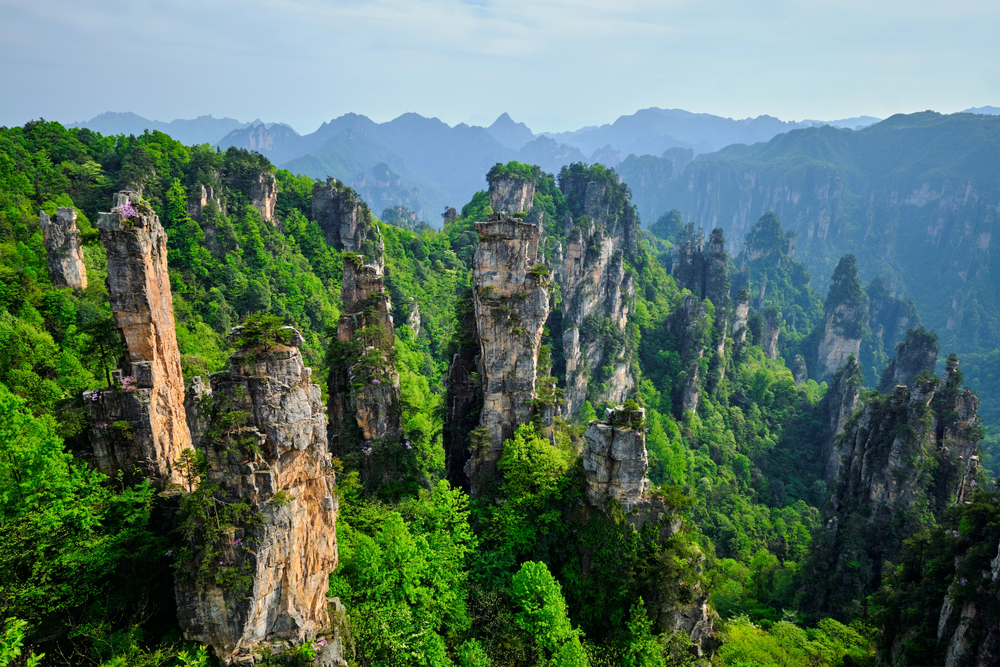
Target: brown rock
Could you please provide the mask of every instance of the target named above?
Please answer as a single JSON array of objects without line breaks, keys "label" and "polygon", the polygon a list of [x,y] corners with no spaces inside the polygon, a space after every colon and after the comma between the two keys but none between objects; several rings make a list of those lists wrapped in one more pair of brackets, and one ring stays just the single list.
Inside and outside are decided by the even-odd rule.
[{"label": "brown rock", "polygon": [[257,175],[257,178],[250,183],[250,203],[258,210],[265,221],[276,225],[275,209],[278,191],[275,174],[264,172]]},{"label": "brown rock", "polygon": [[535,189],[535,182],[514,177],[506,177],[490,181],[489,193],[491,206],[495,212],[504,212],[512,214],[519,213],[526,213],[532,208]]},{"label": "brown rock", "polygon": [[336,179],[328,178],[325,185],[317,183],[313,189],[312,216],[318,223],[323,232],[327,243],[342,251],[356,252],[362,254],[367,264],[383,265],[384,245],[377,227],[366,204],[360,200],[355,192]]},{"label": "brown rock", "polygon": [[87,277],[76,220],[77,214],[73,207],[58,207],[55,222],[43,211],[39,212],[40,227],[43,233],[47,254],[50,277],[54,286],[66,286],[77,289],[85,289],[87,285]]},{"label": "brown rock", "polygon": [[583,467],[588,487],[586,492],[592,505],[601,506],[610,498],[619,500],[626,512],[639,502],[651,482],[645,477],[648,469],[648,459],[645,444],[645,411],[642,407],[632,411],[620,407],[607,410],[605,422],[594,421],[590,423],[585,433],[586,447],[583,453]]},{"label": "brown rock", "polygon": [[[192,445],[184,407],[185,393],[177,344],[167,264],[166,236],[155,213],[135,192],[123,191],[114,196],[116,209],[130,202],[138,214],[126,220],[117,210],[101,214],[97,225],[107,252],[108,274],[106,281],[115,322],[128,348],[118,375],[119,388],[85,393],[85,401],[89,408],[92,427],[90,433],[98,468],[108,474],[136,469],[160,487],[182,481],[174,466],[181,453]],[[124,427],[111,428],[124,422],[129,424],[128,434]]]},{"label": "brown rock", "polygon": [[[230,359],[230,369],[212,376],[213,399],[210,420],[212,425],[201,446],[209,465],[208,481],[219,484],[219,495],[228,503],[245,501],[261,522],[237,527],[232,537],[219,546],[223,568],[242,568],[250,582],[246,593],[221,587],[198,577],[183,565],[176,576],[177,617],[187,639],[211,645],[224,664],[253,664],[253,655],[269,644],[277,650],[300,644],[330,630],[331,618],[328,608],[329,575],[337,566],[335,477],[326,438],[326,420],[319,386],[314,384],[295,344],[262,349],[237,351]],[[201,544],[191,544],[197,554]]]}]

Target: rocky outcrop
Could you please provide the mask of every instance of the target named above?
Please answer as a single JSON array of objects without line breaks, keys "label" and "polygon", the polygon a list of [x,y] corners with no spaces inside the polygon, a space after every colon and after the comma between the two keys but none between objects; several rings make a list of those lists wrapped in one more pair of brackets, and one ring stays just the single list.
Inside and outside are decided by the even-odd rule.
[{"label": "rocky outcrop", "polygon": [[526,213],[532,208],[535,189],[535,181],[511,176],[506,176],[489,180],[489,194],[491,206],[495,212],[505,212],[511,214]]},{"label": "rocky outcrop", "polygon": [[[622,404],[635,384],[624,340],[625,327],[634,290],[633,277],[625,272],[624,262],[634,260],[637,247],[638,219],[627,198],[627,188],[619,183],[575,182],[568,178],[559,181],[567,198],[583,198],[583,215],[566,221],[567,240],[562,267],[557,267],[556,276],[561,284],[563,299],[562,305],[563,355],[566,365],[565,398],[569,414],[577,413],[587,398],[589,387],[594,399]],[[605,382],[606,390],[598,393],[595,388]],[[608,336],[610,330],[618,335]]]},{"label": "rocky outcrop", "polygon": [[856,260],[853,255],[845,255],[836,268],[824,306],[824,327],[817,354],[819,367],[817,371],[823,377],[832,376],[840,366],[844,364],[851,355],[859,356],[867,318],[867,298],[858,281]]},{"label": "rocky outcrop", "polygon": [[[207,418],[210,425],[199,447],[206,457],[208,471],[199,489],[182,503],[188,549],[178,567],[175,586],[178,620],[187,640],[211,645],[224,664],[251,664],[266,646],[278,653],[316,638],[335,639],[328,604],[329,576],[337,566],[335,476],[327,446],[325,413],[319,386],[312,382],[311,369],[304,365],[299,349],[302,337],[289,327],[284,335],[286,343],[257,349],[243,347],[241,328],[235,329],[232,337],[237,347],[228,370],[211,376],[212,399]],[[228,522],[227,530],[199,529],[197,512],[190,511],[201,493],[209,505],[206,521]],[[242,508],[229,514],[219,508]]]},{"label": "rocky outcrop", "polygon": [[267,172],[262,172],[249,183],[250,188],[249,197],[251,205],[257,209],[265,221],[276,225],[275,210],[276,206],[278,189],[275,174]]},{"label": "rocky outcrop", "polygon": [[214,205],[215,209],[221,213],[225,214],[225,204],[220,193],[216,193],[215,188],[211,186],[199,185],[189,191],[187,206],[187,212],[189,216],[199,222],[203,221],[204,215],[206,210],[210,205]]},{"label": "rocky outcrop", "polygon": [[825,398],[829,416],[830,436],[825,445],[823,453],[823,459],[825,467],[825,479],[830,480],[837,477],[843,455],[843,439],[838,438],[856,409],[863,382],[863,374],[855,357],[851,356],[846,364],[835,374]]},{"label": "rocky outcrop", "polygon": [[116,387],[86,392],[84,398],[90,417],[90,437],[97,467],[107,474],[136,471],[159,487],[181,483],[181,477],[175,465],[182,452],[192,444],[184,406],[185,394],[176,334],[167,264],[167,238],[155,213],[135,192],[123,191],[115,195],[113,212],[101,214],[97,226],[107,253],[108,271],[106,282],[115,323],[127,347],[120,371],[115,371]]},{"label": "rocky outcrop", "polygon": [[367,263],[381,266],[384,260],[384,244],[380,233],[367,205],[359,199],[356,193],[336,179],[328,178],[326,184],[314,184],[312,202],[312,218],[317,221],[328,244],[342,251],[355,252],[363,255]]},{"label": "rocky outcrop", "polygon": [[586,447],[583,453],[583,467],[587,484],[587,495],[592,505],[601,506],[609,499],[616,499],[627,511],[640,502],[650,483],[646,475],[648,468],[648,459],[645,444],[645,409],[637,407],[622,407],[608,409],[604,422],[592,421],[585,432]]},{"label": "rocky outcrop", "polygon": [[341,292],[343,311],[338,321],[337,341],[340,357],[331,367],[329,384],[330,390],[330,440],[333,451],[338,457],[362,451],[367,459],[379,448],[400,443],[400,385],[394,362],[394,336],[391,304],[380,265],[362,263],[359,256],[345,258]]},{"label": "rocky outcrop", "polygon": [[910,330],[907,334],[906,339],[897,346],[896,355],[885,368],[878,389],[882,393],[887,392],[897,385],[911,385],[914,378],[924,372],[933,373],[936,364],[939,351],[938,339],[936,335],[921,327],[916,330]]},{"label": "rocky outcrop", "polygon": [[503,440],[512,438],[516,427],[531,418],[542,332],[549,312],[548,271],[537,265],[539,227],[502,214],[493,214],[488,221],[474,223],[480,240],[476,248],[473,261],[474,306],[482,369],[483,404],[478,425],[486,430],[486,439],[471,456],[465,468],[473,496],[478,495],[497,474],[496,464],[502,454]]},{"label": "rocky outcrop", "polygon": [[406,324],[410,327],[413,332],[414,336],[419,336],[421,324],[421,317],[419,307],[419,303],[412,296],[409,300],[408,307],[409,313],[406,320]]},{"label": "rocky outcrop", "polygon": [[727,264],[728,260],[722,230],[718,228],[712,230],[708,243],[704,242],[704,229],[696,229],[690,222],[677,238],[672,250],[672,273],[679,288],[689,290],[700,299],[710,299],[717,308],[727,308],[730,283]]},{"label": "rocky outcrop", "polygon": [[761,346],[766,357],[773,359],[777,357],[777,347],[781,326],[781,314],[777,308],[769,307],[764,310],[764,320],[763,339]]},{"label": "rocky outcrop", "polygon": [[801,354],[797,354],[794,358],[793,362],[792,371],[795,384],[800,385],[804,383],[808,380],[808,368],[805,359]]},{"label": "rocky outcrop", "polygon": [[483,398],[482,391],[482,369],[480,361],[480,347],[472,291],[458,300],[456,310],[457,327],[454,339],[458,343],[452,357],[446,380],[446,409],[442,436],[445,453],[446,474],[451,484],[469,490],[469,479],[464,469],[470,458],[469,435],[478,425]]},{"label": "rocky outcrop", "polygon": [[670,315],[667,323],[668,329],[675,339],[680,342],[678,352],[680,356],[681,375],[674,387],[679,387],[673,397],[677,418],[687,411],[697,411],[702,384],[700,360],[704,353],[711,327],[711,323],[707,316],[704,303],[694,295],[686,294],[682,306]]},{"label": "rocky outcrop", "polygon": [[51,219],[44,211],[39,211],[39,220],[47,254],[50,278],[55,287],[65,286],[80,290],[87,288],[87,276],[78,229],[76,223],[77,213],[73,207],[58,207],[55,220]]},{"label": "rocky outcrop", "polygon": [[732,337],[737,346],[742,345],[745,341],[748,330],[747,326],[749,315],[749,293],[745,290],[741,290],[738,296],[734,310],[732,329]]}]

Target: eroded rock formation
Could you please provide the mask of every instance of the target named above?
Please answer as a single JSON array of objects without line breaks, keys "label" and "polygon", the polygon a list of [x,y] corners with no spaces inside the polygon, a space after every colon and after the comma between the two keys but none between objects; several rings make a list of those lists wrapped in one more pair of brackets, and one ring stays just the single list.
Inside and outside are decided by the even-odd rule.
[{"label": "eroded rock formation", "polygon": [[[567,222],[567,242],[563,264],[556,273],[562,287],[563,301],[562,307],[563,355],[566,363],[565,398],[569,414],[575,414],[587,399],[588,384],[596,387],[605,381],[607,389],[594,399],[622,403],[635,384],[625,346],[622,342],[634,288],[632,277],[624,271],[624,260],[633,260],[637,249],[638,219],[627,199],[627,189],[621,184],[608,185],[596,182],[574,183],[569,179],[561,179],[560,186],[569,198],[583,193],[583,215]],[[604,377],[603,368],[611,368],[611,373]],[[609,336],[607,329],[618,334]]]},{"label": "eroded rock formation", "polygon": [[267,172],[263,172],[250,182],[250,203],[258,210],[265,221],[276,225],[275,211],[277,200],[277,186],[275,174]]},{"label": "eroded rock formation", "polygon": [[605,421],[592,421],[585,432],[586,446],[583,453],[583,466],[588,487],[587,494],[591,503],[600,507],[609,497],[618,500],[627,511],[640,502],[650,483],[646,475],[648,468],[648,459],[645,444],[645,410],[641,408],[629,409],[620,407],[607,410]]},{"label": "eroded rock formation", "polygon": [[[400,440],[400,393],[399,380],[394,363],[393,347],[395,342],[391,304],[380,265],[362,263],[359,256],[344,260],[342,291],[343,311],[338,321],[337,342],[342,355],[330,370],[330,441],[334,452],[338,457],[363,449],[369,457],[375,448],[398,444]],[[381,236],[375,229],[376,237],[381,243]]]},{"label": "eroded rock formation", "polygon": [[858,358],[867,318],[867,298],[858,282],[856,261],[853,255],[846,255],[839,263],[834,273],[831,284],[824,306],[825,321],[822,338],[818,348],[818,372],[822,377],[831,376],[853,355]]},{"label": "eroded rock formation", "polygon": [[856,409],[863,382],[863,374],[855,357],[851,356],[846,364],[835,374],[825,398],[828,408],[830,428],[830,437],[824,448],[823,457],[825,468],[825,478],[829,480],[837,477],[843,453],[843,440],[839,438],[846,424]]},{"label": "eroded rock formation", "polygon": [[780,333],[781,323],[781,314],[777,308],[769,307],[764,310],[764,320],[763,339],[761,346],[765,355],[769,358],[773,359],[777,357],[777,345]]},{"label": "eroded rock formation", "polygon": [[473,259],[474,303],[476,326],[480,342],[483,400],[479,423],[486,431],[486,437],[480,448],[472,453],[465,470],[470,480],[472,496],[478,495],[489,481],[497,477],[496,464],[502,454],[503,440],[512,438],[517,426],[531,419],[542,332],[549,312],[548,269],[540,270],[537,264],[539,227],[502,214],[493,214],[488,221],[474,223],[480,238]]},{"label": "eroded rock formation", "polygon": [[696,230],[692,222],[679,235],[673,248],[672,267],[671,271],[679,288],[689,290],[700,299],[710,299],[715,306],[723,309],[728,306],[730,283],[727,264],[728,260],[722,230],[718,228],[712,230],[708,243],[704,242],[704,230],[700,228]]},{"label": "eroded rock formation", "polygon": [[506,177],[491,179],[489,191],[490,203],[495,212],[505,212],[511,214],[526,213],[532,208],[535,189],[535,181],[511,176]]},{"label": "eroded rock formation", "polygon": [[[327,444],[325,412],[319,386],[312,382],[311,369],[304,365],[298,346],[303,342],[298,332],[286,326],[287,343],[252,349],[243,348],[241,328],[234,329],[232,337],[237,347],[227,371],[212,375],[212,399],[205,417],[210,425],[199,447],[206,457],[208,472],[200,490],[210,487],[209,522],[219,506],[245,508],[221,536],[210,530],[198,530],[196,513],[190,532],[185,528],[189,549],[178,570],[175,587],[179,622],[187,639],[211,645],[224,664],[252,664],[266,645],[278,653],[321,635],[334,635],[328,603],[329,575],[337,566],[335,476]],[[186,502],[195,503],[195,493]]]},{"label": "eroded rock formation", "polygon": [[339,250],[359,253],[363,255],[367,263],[382,266],[384,254],[384,246],[382,238],[367,205],[359,199],[355,191],[333,178],[328,178],[326,184],[317,183],[313,188],[312,209],[312,218],[317,221],[327,242]]},{"label": "eroded rock formation", "polygon": [[159,487],[181,483],[181,477],[175,466],[180,454],[192,444],[184,407],[185,393],[175,329],[167,264],[166,235],[151,207],[130,190],[115,194],[113,212],[101,214],[97,226],[107,253],[108,265],[107,286],[115,323],[127,347],[120,371],[115,371],[116,387],[85,392],[84,399],[90,414],[90,437],[97,467],[111,476],[120,470],[128,472],[136,471]]},{"label": "eroded rock formation", "polygon": [[897,346],[897,354],[886,367],[879,385],[878,390],[882,392],[887,392],[897,385],[910,385],[915,377],[924,372],[933,373],[940,348],[938,344],[936,335],[921,327],[917,330],[910,330],[907,334],[906,339]]},{"label": "eroded rock formation", "polygon": [[469,479],[464,469],[470,457],[468,436],[478,426],[482,401],[482,370],[480,362],[480,344],[471,289],[467,295],[459,300],[456,309],[457,326],[455,339],[458,343],[458,349],[453,353],[446,382],[446,408],[442,438],[445,451],[445,463],[447,476],[452,485],[469,490]]},{"label": "eroded rock formation", "polygon": [[59,207],[54,221],[43,211],[39,211],[39,220],[47,253],[50,278],[54,286],[65,286],[77,289],[85,289],[87,285],[87,275],[76,221],[77,213],[73,207]]}]

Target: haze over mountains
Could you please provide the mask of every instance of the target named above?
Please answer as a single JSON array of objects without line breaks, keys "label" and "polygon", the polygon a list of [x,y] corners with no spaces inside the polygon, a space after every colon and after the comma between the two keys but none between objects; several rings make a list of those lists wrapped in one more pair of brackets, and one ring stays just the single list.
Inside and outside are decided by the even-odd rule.
[{"label": "haze over mountains", "polygon": [[[259,151],[280,167],[321,179],[332,176],[355,188],[377,213],[389,206],[407,206],[436,227],[439,214],[447,206],[459,206],[485,185],[485,173],[494,163],[514,160],[537,165],[555,174],[564,165],[580,161],[615,167],[630,154],[660,156],[669,149],[682,149],[678,155],[696,156],[735,143],[757,143],[789,130],[826,124],[820,121],[787,122],[768,116],[738,120],[680,110],[649,109],[618,118],[614,123],[584,127],[571,132],[537,134],[505,113],[487,128],[462,124],[451,127],[437,119],[408,113],[386,123],[377,123],[362,115],[347,114],[326,123],[312,133],[301,135],[288,125],[203,116],[193,120],[150,121],[131,113],[106,113],[70,127],[87,127],[103,134],[139,134],[146,128],[160,130],[187,144],[208,143],[225,148],[233,146]],[[828,122],[836,127],[862,127],[878,121],[877,117],[863,116]]]}]

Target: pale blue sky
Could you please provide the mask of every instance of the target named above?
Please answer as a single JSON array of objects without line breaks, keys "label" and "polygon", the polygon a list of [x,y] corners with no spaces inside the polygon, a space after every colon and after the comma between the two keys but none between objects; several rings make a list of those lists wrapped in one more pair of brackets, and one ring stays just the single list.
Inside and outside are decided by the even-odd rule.
[{"label": "pale blue sky", "polygon": [[974,106],[1000,105],[1000,3],[996,0],[727,0],[609,1],[375,0],[0,0],[0,124],[15,125],[39,117],[66,122],[85,120],[104,111],[131,111],[158,121],[209,115],[287,122],[303,133],[342,113],[357,112],[383,122],[411,110],[449,122],[489,123],[505,110],[537,131],[558,131],[608,122],[644,107],[680,108],[738,118],[767,114],[786,120],[827,119],[932,109],[948,113]]}]

